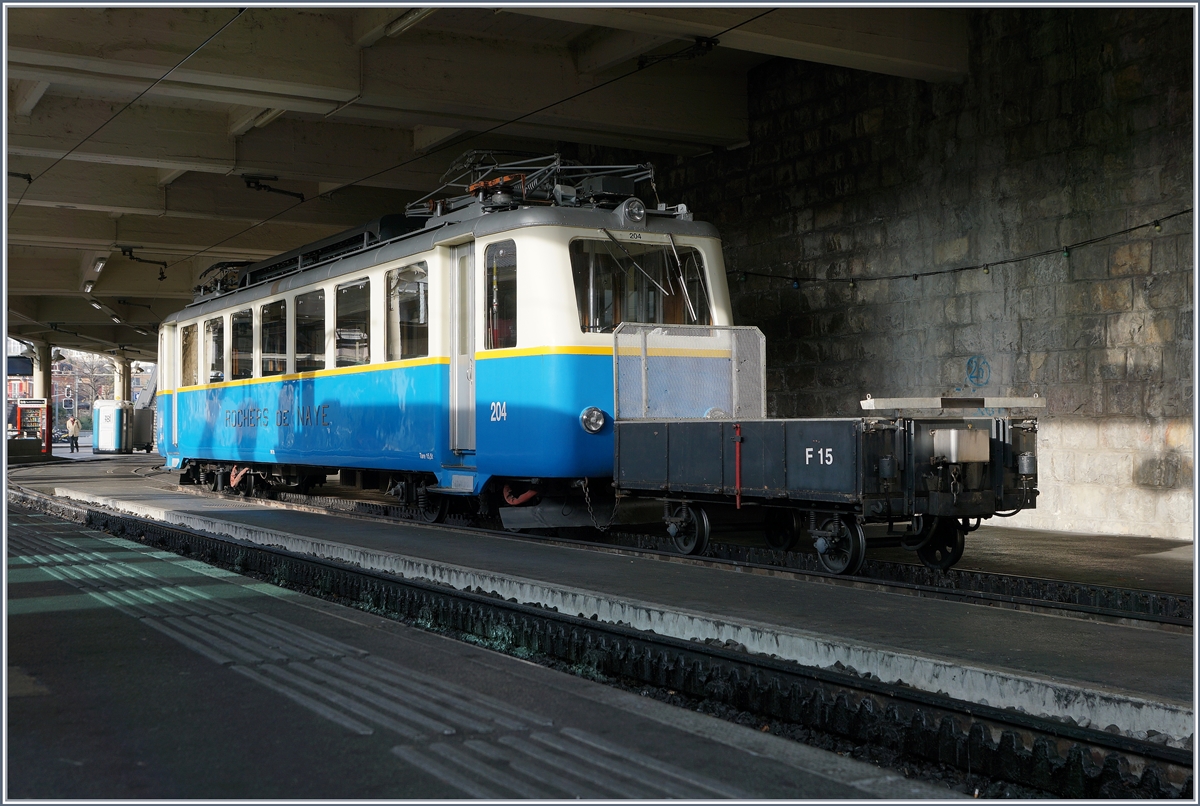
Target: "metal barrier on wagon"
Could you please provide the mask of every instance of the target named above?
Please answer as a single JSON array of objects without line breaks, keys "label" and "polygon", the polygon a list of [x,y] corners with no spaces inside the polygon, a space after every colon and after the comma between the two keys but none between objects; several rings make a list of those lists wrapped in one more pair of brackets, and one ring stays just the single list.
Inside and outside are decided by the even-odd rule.
[{"label": "metal barrier on wagon", "polygon": [[615,417],[623,420],[646,419],[765,419],[765,337],[756,327],[652,324],[624,322],[614,330],[614,369]]}]

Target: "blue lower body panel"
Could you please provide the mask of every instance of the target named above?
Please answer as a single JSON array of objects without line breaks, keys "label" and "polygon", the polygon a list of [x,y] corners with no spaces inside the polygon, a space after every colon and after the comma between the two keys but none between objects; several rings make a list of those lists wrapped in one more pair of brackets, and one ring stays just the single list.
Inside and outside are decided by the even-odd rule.
[{"label": "blue lower body panel", "polygon": [[[465,494],[477,493],[490,476],[557,478],[612,475],[613,447],[611,357],[583,355],[537,355],[480,360],[476,364],[476,448],[474,456],[461,456],[450,451],[449,416],[449,367],[444,364],[373,369],[357,372],[187,389],[160,396],[157,443],[169,466],[178,467],[187,459],[240,463],[284,464],[435,473],[441,485]],[[589,434],[580,426],[580,413],[590,405],[603,409],[607,421],[599,434]],[[178,443],[171,441],[177,417]],[[468,490],[464,476],[472,476]]]},{"label": "blue lower body panel", "polygon": [[[477,461],[479,470],[493,475],[562,478],[611,476],[613,468],[613,422],[612,359],[608,356],[550,354],[476,361],[477,389]],[[606,422],[598,434],[586,433],[579,420],[583,410],[594,406],[604,411]]]}]

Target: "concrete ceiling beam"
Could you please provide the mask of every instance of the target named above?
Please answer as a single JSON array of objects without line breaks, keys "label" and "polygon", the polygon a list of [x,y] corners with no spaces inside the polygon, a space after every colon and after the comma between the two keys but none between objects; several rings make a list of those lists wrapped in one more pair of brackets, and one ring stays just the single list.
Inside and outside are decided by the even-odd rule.
[{"label": "concrete ceiling beam", "polygon": [[149,335],[138,334],[132,326],[115,324],[69,327],[58,323],[25,322],[17,324],[9,323],[8,336],[37,344],[47,344],[57,347],[99,353],[110,353],[119,352],[131,358],[154,361],[156,357],[156,343],[154,331],[149,327],[142,327]]},{"label": "concrete ceiling beam", "polygon": [[108,295],[93,298],[103,307],[98,309],[91,305],[88,297],[52,295],[35,300],[32,307],[25,306],[25,316],[36,321],[75,325],[106,325],[113,312],[129,323],[138,324],[151,321],[157,324],[164,317],[178,309],[178,301],[161,297]]},{"label": "concrete ceiling beam", "polygon": [[966,74],[968,66],[966,13],[963,9],[913,8],[778,8],[759,20],[745,22],[763,11],[757,8],[681,8],[672,6],[652,8],[511,7],[510,13],[602,26],[619,30],[681,38],[719,37],[721,47],[768,55],[810,61],[930,81],[960,81]]},{"label": "concrete ceiling beam", "polygon": [[158,187],[166,187],[170,185],[176,180],[188,172],[183,169],[165,169],[159,168],[157,171],[157,179],[156,183]]},{"label": "concrete ceiling beam", "polygon": [[[28,207],[23,205],[13,213],[9,226],[9,245],[52,247],[89,251],[115,250],[118,244],[138,246],[137,256],[174,261],[201,253],[210,257],[263,259],[344,230],[342,225],[310,224],[304,227],[280,225],[274,221],[250,228],[241,222],[177,219],[166,217],[125,216],[117,220],[99,212]],[[75,285],[76,274],[70,284]],[[114,257],[113,265],[119,265]]]},{"label": "concrete ceiling beam", "polygon": [[374,7],[353,9],[351,25],[352,31],[351,38],[356,48],[369,48],[385,36],[384,32],[389,23],[397,17],[398,9],[391,7],[383,8]]},{"label": "concrete ceiling beam", "polygon": [[230,106],[228,118],[228,134],[235,137],[244,134],[255,126],[256,119],[266,111],[262,107],[237,105]]},{"label": "concrete ceiling beam", "polygon": [[[481,130],[523,115],[521,122],[549,129],[570,130],[576,142],[592,142],[604,134],[708,144],[730,144],[746,140],[747,113],[744,74],[715,59],[669,64],[636,74],[612,85],[596,88],[594,78],[577,73],[572,54],[566,47],[527,48],[516,54],[505,43],[493,40],[466,40],[431,31],[415,31],[401,42],[380,44],[366,52],[363,101],[350,108],[363,115],[370,107],[442,116],[444,122],[431,124]],[[586,92],[573,100],[556,102]]]},{"label": "concrete ceiling beam", "polygon": [[50,85],[50,81],[34,81],[18,79],[12,82],[9,107],[9,112],[14,115],[23,116],[29,116]]},{"label": "concrete ceiling beam", "polygon": [[[251,8],[172,73],[166,84],[178,86],[208,86],[286,96],[343,102],[358,93],[358,58],[342,11]],[[236,9],[59,7],[10,9],[7,36],[10,65],[56,67],[87,73],[109,74],[141,80],[141,90],[164,74],[235,15]]]},{"label": "concrete ceiling beam", "polygon": [[[673,140],[710,145],[740,142],[745,139],[745,90],[742,70],[708,70],[701,64],[663,66],[624,83],[537,112],[542,107],[593,87],[594,79],[577,71],[573,54],[566,46],[526,48],[516,52],[503,41],[462,37],[417,29],[398,41],[387,40],[362,53],[361,98],[338,113],[343,119],[358,118],[408,127],[418,124],[482,131],[524,113],[536,112],[525,121],[570,131],[579,142],[595,142],[597,134],[637,135],[646,140]],[[239,62],[221,63],[219,74],[190,71],[191,81],[182,81],[179,70],[145,96],[148,102],[160,97],[246,106],[225,124],[225,132],[250,131],[252,109],[326,115],[361,95],[356,55],[353,82],[330,76],[325,83],[302,85],[265,76],[261,56],[256,52]],[[62,52],[9,46],[9,74],[15,78],[51,81],[58,87],[136,93],[160,75],[140,64]],[[705,98],[702,107],[687,102],[698,96]],[[649,109],[656,113],[650,116],[636,114]]]},{"label": "concrete ceiling beam", "polygon": [[[47,98],[28,119],[9,122],[8,155],[54,160],[69,154],[66,161],[137,166],[164,170],[224,174],[265,174],[306,181],[351,182],[412,158],[411,132],[378,126],[282,119],[266,129],[250,129],[237,142],[229,136],[229,117],[215,112],[136,104],[113,118],[121,105],[102,101],[55,97]],[[416,191],[427,190],[441,173],[441,165],[416,163],[366,181],[369,185]],[[80,147],[80,131],[92,131],[109,119],[113,120]]]},{"label": "concrete ceiling beam", "polygon": [[579,74],[597,74],[629,62],[673,40],[670,36],[612,29],[602,29],[595,34],[586,37],[574,45],[575,61]]},{"label": "concrete ceiling beam", "polygon": [[452,127],[430,126],[418,124],[413,129],[413,148],[415,152],[422,153],[441,145],[464,133],[463,129]]},{"label": "concrete ceiling beam", "polygon": [[[349,228],[379,216],[401,210],[407,202],[418,196],[418,192],[351,186],[338,194],[336,201],[315,198],[319,187],[316,183],[285,180],[270,183],[279,188],[302,193],[311,201],[297,207],[289,196],[251,191],[240,177],[199,173],[189,174],[166,187],[161,184],[162,169],[63,161],[45,173],[27,190],[22,182],[10,184],[8,201],[11,206],[20,199],[21,207],[72,209],[129,215],[253,223],[271,218],[280,225],[337,225]],[[37,174],[49,166],[50,162],[23,157],[10,159],[10,169]]]},{"label": "concrete ceiling beam", "polygon": [[423,20],[436,12],[437,7],[417,7],[409,9],[384,26],[384,35],[393,38],[399,36],[417,25]]}]

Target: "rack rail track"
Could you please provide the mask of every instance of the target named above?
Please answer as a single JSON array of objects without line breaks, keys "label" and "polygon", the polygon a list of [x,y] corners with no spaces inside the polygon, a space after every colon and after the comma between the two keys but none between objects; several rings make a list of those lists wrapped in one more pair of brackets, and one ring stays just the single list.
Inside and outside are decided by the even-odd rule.
[{"label": "rack rail track", "polygon": [[275,584],[348,603],[426,628],[474,638],[498,649],[551,659],[582,669],[591,677],[625,679],[672,689],[697,698],[720,701],[740,709],[828,733],[887,747],[905,754],[1068,797],[1193,797],[1192,751],[990,706],[984,706],[838,671],[810,668],[768,657],[667,637],[492,597],[369,571],[337,562],[205,534],[59,499],[10,485],[9,501],[149,545],[271,580]]},{"label": "rack rail track", "polygon": [[[477,531],[506,538],[555,542],[598,551],[621,551],[665,561],[699,564],[751,573],[783,573],[828,584],[883,588],[892,592],[1010,608],[1187,633],[1193,631],[1193,596],[997,573],[955,569],[941,571],[921,565],[868,559],[858,577],[835,575],[821,571],[815,555],[713,541],[704,556],[684,556],[671,549],[669,540],[658,535],[619,531],[611,532],[611,543],[520,534],[479,525],[477,520],[459,517],[452,525],[453,529]],[[331,496],[304,495],[290,492],[273,492],[269,498],[252,499],[274,506],[408,524],[416,523],[405,506]],[[241,498],[196,487],[171,485],[170,490],[203,496]]]}]

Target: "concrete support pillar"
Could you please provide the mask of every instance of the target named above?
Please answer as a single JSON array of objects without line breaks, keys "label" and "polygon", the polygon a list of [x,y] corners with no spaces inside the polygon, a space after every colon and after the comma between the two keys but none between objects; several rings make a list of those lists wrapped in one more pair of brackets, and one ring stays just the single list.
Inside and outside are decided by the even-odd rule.
[{"label": "concrete support pillar", "polygon": [[113,359],[114,369],[114,399],[120,401],[132,399],[131,384],[131,364],[129,359],[121,357],[116,357]]},{"label": "concrete support pillar", "polygon": [[45,344],[43,345],[35,345],[36,355],[34,359],[33,398],[45,398],[50,401],[52,394],[52,382],[51,345]]},{"label": "concrete support pillar", "polygon": [[46,404],[41,437],[43,441],[42,452],[46,454],[52,454],[52,434],[54,410],[51,355],[53,347],[48,343],[35,346],[36,352],[33,383],[35,398],[45,398]]}]

